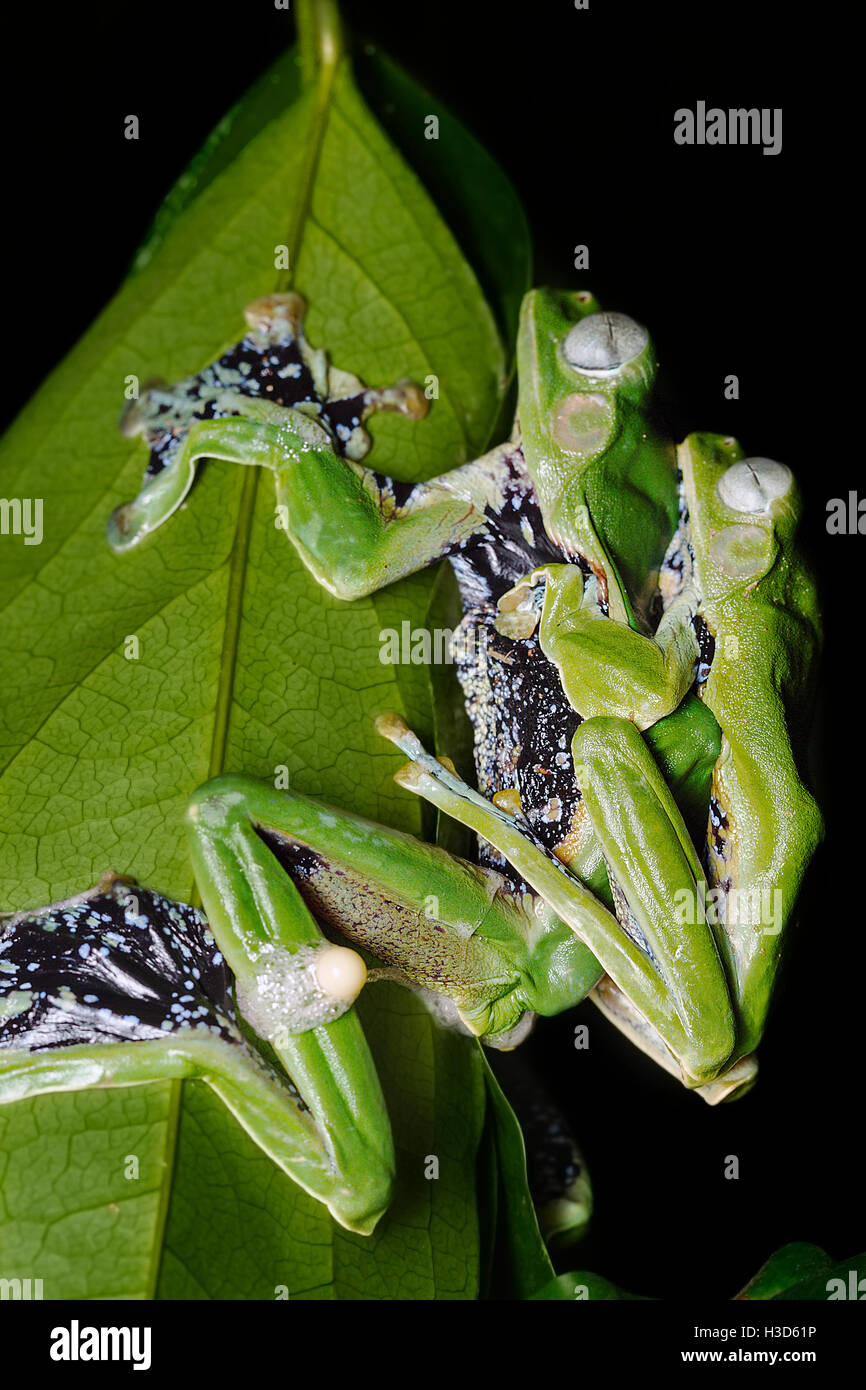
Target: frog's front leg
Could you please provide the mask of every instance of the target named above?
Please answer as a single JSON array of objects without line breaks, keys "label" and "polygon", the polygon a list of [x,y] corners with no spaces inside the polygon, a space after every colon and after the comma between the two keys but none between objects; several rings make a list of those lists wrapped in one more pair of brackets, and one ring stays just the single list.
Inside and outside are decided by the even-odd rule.
[{"label": "frog's front leg", "polygon": [[396,501],[402,486],[332,452],[326,432],[310,416],[265,402],[234,395],[220,398],[220,404],[233,412],[220,418],[192,421],[170,464],[144,485],[137,499],[115,510],[108,527],[108,541],[117,552],[132,548],[163,523],[178,509],[192,486],[198,461],[207,457],[267,469],[274,475],[280,522],[307,567],[321,585],[342,599],[358,598],[426,566],[484,526],[486,506],[498,500],[498,482],[512,446],[505,445],[437,479],[401,491],[407,496]]},{"label": "frog's front leg", "polygon": [[642,730],[650,727],[677,709],[692,684],[700,648],[690,620],[695,601],[688,590],[669,607],[652,636],[644,635],[625,622],[610,618],[600,607],[595,577],[587,579],[577,565],[549,564],[533,572],[499,599],[500,617],[496,625],[507,632],[512,625],[528,634],[538,626],[538,639],[543,652],[556,667],[570,704],[586,718],[610,714],[633,722]]},{"label": "frog's front leg", "polygon": [[236,416],[192,421],[171,463],[155,476],[147,480],[135,500],[116,508],[108,522],[107,534],[110,547],[119,554],[136,546],[171,517],[184,501],[192,486],[199,460],[207,458],[274,468],[277,441],[273,430],[256,421]]},{"label": "frog's front leg", "polygon": [[510,445],[427,483],[405,486],[360,465],[371,444],[363,422],[376,411],[395,411],[417,420],[427,414],[428,402],[420,388],[408,380],[386,388],[367,388],[359,379],[328,364],[326,353],[311,348],[302,331],[304,304],[299,295],[267,295],[245,309],[249,333],[213,363],[173,386],[153,386],[128,408],[120,425],[126,435],[142,434],[151,450],[143,486],[135,500],[118,507],[108,523],[108,540],[115,551],[130,550],[171,517],[189,493],[199,460],[209,458],[270,469],[275,478],[279,528],[283,528],[318,581],[338,597],[351,599],[373,591],[427,565],[484,527],[486,508],[501,502]]},{"label": "frog's front leg", "polygon": [[[484,528],[486,507],[501,505],[499,482],[512,446],[505,445],[446,474],[408,488],[356,464],[348,465],[328,451],[306,451],[277,471],[276,488],[286,530],[304,564],[322,587],[343,600],[358,599],[429,565]],[[396,494],[405,494],[398,504]]]}]

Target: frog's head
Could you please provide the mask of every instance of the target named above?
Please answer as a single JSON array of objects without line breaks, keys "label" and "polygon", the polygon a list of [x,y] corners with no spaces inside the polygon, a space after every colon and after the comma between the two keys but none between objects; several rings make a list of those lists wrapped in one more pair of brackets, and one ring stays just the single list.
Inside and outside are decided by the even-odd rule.
[{"label": "frog's head", "polygon": [[518,343],[519,415],[526,464],[535,487],[542,513],[550,531],[567,539],[571,511],[585,500],[587,478],[597,460],[608,450],[619,429],[618,407],[625,400],[640,408],[655,377],[655,358],[646,329],[622,313],[601,311],[593,295],[586,291],[562,292],[536,288],[523,299]]},{"label": "frog's head", "polygon": [[788,466],[762,457],[745,458],[735,438],[710,434],[693,434],[679,447],[678,454],[693,540],[693,547],[702,593],[712,602],[726,601],[736,591],[751,588],[768,575],[781,555],[788,568],[795,563],[795,538],[801,511],[801,497],[795,480]]},{"label": "frog's head", "polygon": [[598,537],[626,580],[638,582],[658,564],[676,521],[676,487],[673,448],[650,425],[645,407],[656,372],[655,352],[646,329],[623,313],[602,311],[591,293],[536,289],[524,297],[518,341],[519,419],[526,466],[533,481],[548,535],[570,551],[601,553]]}]

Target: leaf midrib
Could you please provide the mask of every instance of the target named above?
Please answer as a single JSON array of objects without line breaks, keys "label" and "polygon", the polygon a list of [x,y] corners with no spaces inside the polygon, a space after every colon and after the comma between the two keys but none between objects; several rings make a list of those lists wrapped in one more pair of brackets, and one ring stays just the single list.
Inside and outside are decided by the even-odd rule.
[{"label": "leaf midrib", "polygon": [[[251,467],[245,476],[238,511],[238,518],[229,561],[230,570],[226,602],[226,613],[208,778],[213,778],[225,770],[225,755],[230,724],[234,683],[237,666],[248,558],[261,468]],[[312,193],[330,112],[330,97],[337,64],[322,64],[318,71],[316,96],[308,142],[308,155],[301,171],[300,194],[296,201],[287,238],[289,268],[277,278],[276,291],[283,291],[291,285],[312,200]]]},{"label": "leaf midrib", "polygon": [[[238,517],[229,562],[230,569],[226,600],[226,612],[208,777],[213,778],[224,770],[238,657],[250,544],[261,469],[250,466],[244,479],[238,510]],[[319,65],[316,96],[308,143],[309,153],[302,170],[300,195],[296,201],[287,239],[289,269],[277,279],[276,288],[279,292],[291,285],[312,200],[312,192],[330,112],[330,98],[337,63]],[[177,1157],[183,1081],[170,1082],[170,1115],[167,1123],[166,1146],[168,1150],[165,1177],[161,1190],[149,1298],[156,1298],[160,1283],[165,1252],[165,1236]],[[197,908],[202,905],[197,885],[193,884],[190,900]]]}]

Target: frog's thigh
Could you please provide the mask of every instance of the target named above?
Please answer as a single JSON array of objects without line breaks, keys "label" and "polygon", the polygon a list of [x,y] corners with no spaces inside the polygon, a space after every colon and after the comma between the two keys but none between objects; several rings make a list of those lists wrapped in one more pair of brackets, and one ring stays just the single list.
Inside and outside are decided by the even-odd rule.
[{"label": "frog's thigh", "polygon": [[[191,800],[190,823],[197,876],[210,920],[219,924],[233,970],[245,970],[245,960],[267,941],[284,944],[287,929],[295,940],[321,939],[316,918],[402,973],[406,982],[450,997],[463,1021],[477,1034],[500,1035],[515,1027],[526,1009],[540,1008],[546,1013],[575,1001],[552,1000],[546,978],[535,980],[542,962],[559,960],[558,952],[578,949],[566,928],[530,921],[522,903],[504,890],[500,878],[413,837],[303,796],[233,775],[208,784]],[[572,971],[567,983],[585,994],[597,978],[597,970],[582,983]]]},{"label": "frog's thigh", "polygon": [[[731,1055],[736,1041],[734,1017],[727,979],[712,930],[704,917],[703,873],[680,812],[639,730],[627,720],[600,717],[585,721],[576,732],[573,742],[575,769],[592,823],[609,867],[612,885],[626,899],[622,905],[642,936],[657,973],[659,990],[673,998],[687,1042],[678,1057],[689,1076],[702,1083],[717,1075]],[[650,1023],[660,1022],[650,1014]]]}]

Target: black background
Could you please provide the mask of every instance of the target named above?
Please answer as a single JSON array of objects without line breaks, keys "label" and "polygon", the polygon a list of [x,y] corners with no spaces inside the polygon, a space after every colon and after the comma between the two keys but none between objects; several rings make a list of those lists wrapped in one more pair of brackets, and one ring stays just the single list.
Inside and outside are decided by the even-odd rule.
[{"label": "black background", "polygon": [[[806,495],[803,535],[822,576],[828,643],[824,683],[824,732],[813,748],[830,835],[812,872],[753,1094],[738,1104],[711,1111],[635,1054],[591,1009],[541,1025],[529,1046],[582,1141],[594,1178],[597,1220],[577,1262],[637,1292],[659,1296],[730,1297],[777,1246],[794,1239],[818,1242],[839,1258],[866,1248],[861,1127],[863,1102],[858,1031],[864,964],[860,874],[861,697],[855,624],[861,537],[826,534],[826,501],[857,487],[862,473],[853,416],[861,389],[843,329],[855,301],[850,150],[833,10],[808,9],[809,27],[787,6],[758,3],[625,5],[596,0],[582,13],[567,0],[518,6],[450,0],[410,5],[345,3],[348,28],[380,44],[462,117],[511,176],[528,213],[535,247],[537,283],[590,286],[606,307],[624,310],[650,326],[658,348],[677,437],[696,427],[736,434],[749,452],[770,454],[793,465]],[[217,120],[280,51],[292,23],[266,0],[203,4],[152,0],[145,6],[32,7],[19,12],[4,75],[4,314],[9,355],[0,410],[10,419],[115,291],[157,204]],[[673,112],[702,98],[710,105],[784,108],[783,152],[772,158],[753,148],[681,148],[673,143]],[[590,247],[590,273],[575,277],[571,249],[580,242]],[[139,142],[123,139],[123,117],[133,111],[142,119]],[[572,1048],[574,1023],[590,1023],[590,1051]],[[740,401],[723,400],[727,373],[739,375]],[[725,1157],[739,1156],[740,1180],[724,1180]]]}]

